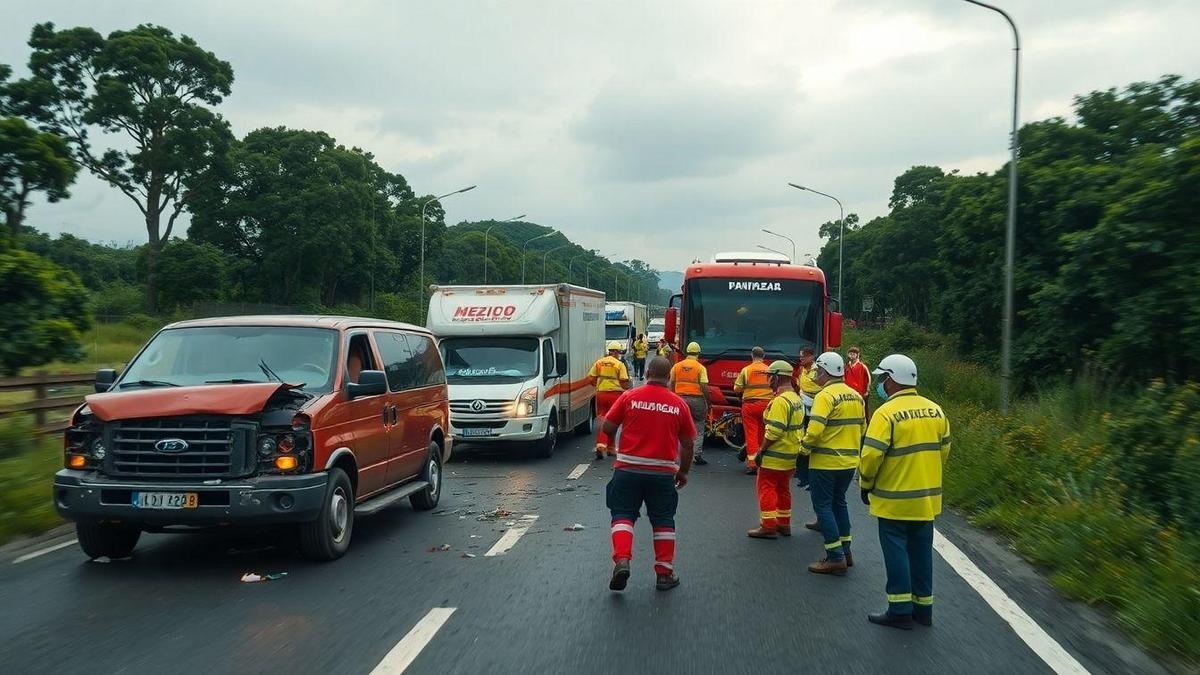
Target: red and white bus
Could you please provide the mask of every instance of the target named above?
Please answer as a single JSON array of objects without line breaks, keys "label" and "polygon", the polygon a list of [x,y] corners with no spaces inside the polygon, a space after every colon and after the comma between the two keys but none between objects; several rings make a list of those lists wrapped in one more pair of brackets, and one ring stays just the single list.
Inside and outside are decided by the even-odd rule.
[{"label": "red and white bus", "polygon": [[760,346],[766,351],[766,362],[781,359],[796,364],[801,348],[810,347],[818,354],[841,345],[842,315],[833,310],[824,273],[816,266],[794,265],[784,256],[767,252],[749,253],[718,253],[710,263],[693,263],[686,268],[680,294],[673,296],[666,314],[666,339],[676,345],[680,354],[693,340],[701,346],[700,361],[707,366],[710,383],[710,396],[715,403],[709,419],[719,419],[725,412],[740,408],[740,397],[733,390],[733,383],[741,369],[751,362],[751,347]]}]

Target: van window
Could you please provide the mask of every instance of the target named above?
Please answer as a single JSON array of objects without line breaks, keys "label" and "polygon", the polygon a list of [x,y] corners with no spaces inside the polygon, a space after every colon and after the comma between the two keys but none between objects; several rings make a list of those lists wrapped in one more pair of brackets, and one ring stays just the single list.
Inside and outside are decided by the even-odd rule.
[{"label": "van window", "polygon": [[379,349],[384,361],[389,387],[392,392],[440,384],[444,384],[446,380],[440,357],[432,339],[427,336],[386,331],[375,332]]},{"label": "van window", "polygon": [[555,368],[555,355],[552,341],[548,339],[543,342],[543,377],[553,372]]},{"label": "van window", "polygon": [[445,384],[446,378],[441,358],[437,348],[432,338],[426,335],[406,334],[405,336],[413,356],[413,387],[420,387]]},{"label": "van window", "polygon": [[384,364],[383,369],[387,378],[389,389],[393,391],[400,391],[410,387],[411,377],[408,372],[412,358],[412,354],[403,335],[397,332],[381,332],[375,332],[376,341]]},{"label": "van window", "polygon": [[377,370],[377,369],[367,335],[363,334],[352,335],[349,342],[346,365],[347,371],[346,382],[351,383],[357,383],[362,370]]}]

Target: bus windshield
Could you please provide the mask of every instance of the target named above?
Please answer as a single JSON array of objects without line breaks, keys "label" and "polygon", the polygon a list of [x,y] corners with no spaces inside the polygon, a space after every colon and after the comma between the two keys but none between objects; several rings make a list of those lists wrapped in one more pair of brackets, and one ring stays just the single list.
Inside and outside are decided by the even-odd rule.
[{"label": "bus windshield", "polygon": [[688,280],[684,300],[684,343],[698,341],[704,355],[715,356],[724,352],[748,352],[754,346],[761,346],[770,354],[792,359],[804,346],[820,351],[822,326],[823,290],[821,284],[810,281],[779,279],[740,279],[701,278]]}]

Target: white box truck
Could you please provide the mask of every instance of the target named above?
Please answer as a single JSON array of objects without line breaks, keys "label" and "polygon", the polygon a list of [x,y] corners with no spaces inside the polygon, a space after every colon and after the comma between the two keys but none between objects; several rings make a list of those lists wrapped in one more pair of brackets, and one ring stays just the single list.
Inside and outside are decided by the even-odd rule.
[{"label": "white box truck", "polygon": [[594,387],[589,384],[588,373],[593,363],[604,354],[605,295],[599,291],[566,284],[533,285],[433,286],[426,326],[438,337],[449,386],[451,432],[455,441],[486,442],[521,442],[533,445],[540,456],[552,455],[559,431],[568,430],[591,434],[595,423]]},{"label": "white box truck", "polygon": [[605,341],[617,341],[621,346],[621,354],[624,361],[633,341],[638,335],[646,332],[648,320],[648,309],[646,305],[634,302],[610,302],[605,305]]}]

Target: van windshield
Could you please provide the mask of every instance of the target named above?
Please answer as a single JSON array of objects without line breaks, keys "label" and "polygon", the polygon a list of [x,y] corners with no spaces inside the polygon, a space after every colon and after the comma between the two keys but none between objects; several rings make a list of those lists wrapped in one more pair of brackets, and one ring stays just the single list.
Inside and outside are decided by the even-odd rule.
[{"label": "van windshield", "polygon": [[630,328],[628,324],[620,324],[616,325],[606,325],[605,336],[605,340],[620,340],[628,338]]},{"label": "van windshield", "polygon": [[302,383],[305,391],[319,394],[331,391],[336,367],[338,333],[331,329],[283,326],[205,326],[169,329],[159,332],[125,371],[118,386],[121,390],[152,386],[189,386],[220,383],[273,382]]},{"label": "van windshield", "polygon": [[531,337],[497,338],[470,337],[443,339],[440,346],[445,364],[447,379],[451,381],[498,382],[529,379],[538,373],[539,340]]}]

